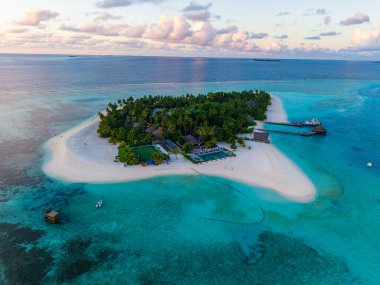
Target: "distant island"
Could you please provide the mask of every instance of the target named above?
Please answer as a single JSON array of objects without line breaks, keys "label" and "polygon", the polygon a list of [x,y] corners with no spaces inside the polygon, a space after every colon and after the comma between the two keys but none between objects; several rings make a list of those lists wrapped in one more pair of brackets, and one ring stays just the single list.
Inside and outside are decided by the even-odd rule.
[{"label": "distant island", "polygon": [[[130,165],[136,165],[143,162],[150,162],[156,164],[162,163],[168,159],[167,153],[153,150],[155,148],[146,148],[156,142],[163,148],[176,153],[180,150],[185,157],[195,163],[205,161],[204,156],[197,155],[213,151],[213,156],[208,159],[226,157],[232,155],[228,151],[217,146],[218,142],[227,142],[233,150],[237,148],[237,144],[246,146],[243,138],[239,134],[251,133],[255,124],[255,120],[266,120],[266,111],[271,102],[271,98],[269,94],[263,91],[243,91],[241,92],[222,92],[194,95],[187,95],[178,97],[162,96],[149,96],[138,99],[128,98],[109,105],[104,113],[99,113],[100,121],[97,131],[100,137],[107,138],[111,144],[119,143],[117,160]],[[194,153],[194,147],[198,148]]]},{"label": "distant island", "polygon": [[278,59],[263,59],[257,58],[255,59],[254,60],[254,61],[258,61],[269,62],[279,62],[282,60]]}]

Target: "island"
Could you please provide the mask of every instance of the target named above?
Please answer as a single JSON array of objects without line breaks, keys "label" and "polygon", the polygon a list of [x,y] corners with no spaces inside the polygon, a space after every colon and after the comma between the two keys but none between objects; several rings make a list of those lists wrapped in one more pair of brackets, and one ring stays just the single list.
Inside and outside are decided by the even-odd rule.
[{"label": "island", "polygon": [[247,184],[268,188],[290,199],[298,201],[312,201],[316,194],[315,186],[299,168],[273,145],[254,140],[252,133],[255,128],[262,128],[262,121],[268,119],[285,122],[287,118],[280,99],[263,91],[243,91],[241,92],[217,92],[195,95],[189,94],[177,97],[167,96],[147,96],[137,99],[131,97],[109,104],[106,110],[100,113],[95,117],[64,133],[56,136],[47,142],[46,146],[49,156],[43,166],[45,173],[58,179],[74,182],[107,183],[137,180],[166,175],[198,175],[217,176],[235,180]]},{"label": "island", "polygon": [[237,150],[237,143],[242,147],[246,147],[245,141],[250,139],[240,135],[252,133],[256,120],[266,120],[266,112],[271,100],[270,95],[263,91],[244,91],[240,92],[222,92],[194,95],[189,95],[176,97],[166,96],[149,96],[134,100],[132,97],[110,104],[104,113],[99,113],[100,121],[97,132],[101,138],[108,138],[110,144],[118,144],[118,155],[115,159],[129,165],[146,164],[161,164],[169,159],[169,152],[177,155],[180,151],[185,158],[194,163],[199,163],[234,156],[234,153],[216,144],[224,142],[230,144],[231,150]]}]

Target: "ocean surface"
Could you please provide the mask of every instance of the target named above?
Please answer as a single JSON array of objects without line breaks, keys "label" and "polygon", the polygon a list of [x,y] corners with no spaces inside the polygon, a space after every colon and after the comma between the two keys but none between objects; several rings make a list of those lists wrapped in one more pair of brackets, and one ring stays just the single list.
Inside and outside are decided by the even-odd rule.
[{"label": "ocean surface", "polygon": [[[324,284],[380,284],[380,64],[375,62],[291,60],[276,62],[258,62],[251,59],[220,59],[147,57],[0,55],[0,284]],[[329,131],[326,137],[302,137],[272,134],[272,142],[301,167],[317,187],[318,195],[312,203],[298,203],[287,200],[267,189],[256,188],[220,178],[200,176],[169,176],[129,183],[107,184],[72,184],[54,180],[43,173],[41,167],[47,155],[43,145],[48,139],[95,115],[110,102],[121,98],[160,94],[176,96],[184,94],[261,88],[281,98],[291,122],[318,117]],[[43,211],[48,208],[58,210],[63,217],[62,225],[49,225],[43,221]],[[101,198],[105,201],[104,208],[96,209],[95,202]],[[372,169],[365,165],[370,161],[374,163]],[[221,219],[232,223],[221,222],[214,219]]]}]

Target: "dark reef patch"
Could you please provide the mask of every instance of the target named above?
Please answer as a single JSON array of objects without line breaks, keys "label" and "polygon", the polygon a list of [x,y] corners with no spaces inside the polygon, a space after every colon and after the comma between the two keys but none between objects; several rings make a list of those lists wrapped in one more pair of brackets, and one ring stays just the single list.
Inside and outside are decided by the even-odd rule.
[{"label": "dark reef patch", "polygon": [[351,147],[352,151],[357,152],[362,152],[366,150],[364,149],[356,146],[352,146],[354,147]]},{"label": "dark reef patch", "polygon": [[105,262],[116,255],[116,252],[110,249],[99,246],[99,244],[94,244],[91,239],[86,239],[76,238],[66,242],[62,248],[64,255],[63,259],[58,262],[56,278],[59,282],[69,282],[78,277],[91,271],[95,267]]},{"label": "dark reef patch", "polygon": [[350,273],[345,263],[341,260],[325,253],[321,254],[298,239],[281,234],[269,232],[264,232],[259,237],[258,243],[254,246],[250,247],[251,251],[248,256],[244,255],[238,243],[232,242],[225,246],[221,245],[186,247],[176,251],[156,252],[153,264],[147,261],[140,264],[139,274],[133,282],[140,284],[306,284],[337,284],[360,284]]},{"label": "dark reef patch", "polygon": [[41,284],[53,261],[53,259],[49,251],[43,248],[38,248],[35,243],[44,235],[44,231],[40,230],[35,230],[15,224],[5,223],[0,223],[0,258],[1,262],[4,267],[4,273],[6,281],[6,284]]},{"label": "dark reef patch", "polygon": [[263,252],[262,257],[255,265],[255,271],[257,271],[259,279],[259,283],[268,284],[278,284],[281,280],[281,284],[357,284],[357,281],[351,275],[347,266],[344,261],[326,253],[320,253],[311,247],[307,246],[304,242],[298,239],[281,234],[269,232],[265,232],[260,235],[259,241],[262,248],[259,250]]}]

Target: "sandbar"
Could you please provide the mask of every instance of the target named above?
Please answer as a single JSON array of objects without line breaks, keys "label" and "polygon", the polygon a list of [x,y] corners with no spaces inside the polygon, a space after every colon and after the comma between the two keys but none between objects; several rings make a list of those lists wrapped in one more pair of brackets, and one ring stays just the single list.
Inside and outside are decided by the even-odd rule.
[{"label": "sandbar", "polygon": [[[138,180],[167,175],[197,175],[201,174],[221,177],[238,181],[246,184],[268,188],[291,200],[302,202],[312,201],[316,195],[316,188],[310,180],[294,162],[288,158],[272,144],[268,144],[250,141],[246,141],[247,146],[251,146],[251,149],[239,147],[235,152],[236,157],[199,164],[193,164],[181,155],[172,155],[169,165],[150,166],[146,167],[136,166],[124,167],[122,163],[115,163],[114,158],[117,154],[117,145],[108,144],[108,140],[98,137],[97,130],[99,118],[95,117],[49,140],[45,146],[49,154],[42,168],[46,174],[57,179],[69,182],[102,183],[108,183]],[[283,122],[287,121],[286,113],[279,98],[272,96],[272,103],[267,112],[268,120]],[[227,144],[222,143],[218,145],[229,148]],[[259,123],[257,128],[263,127]]]}]

